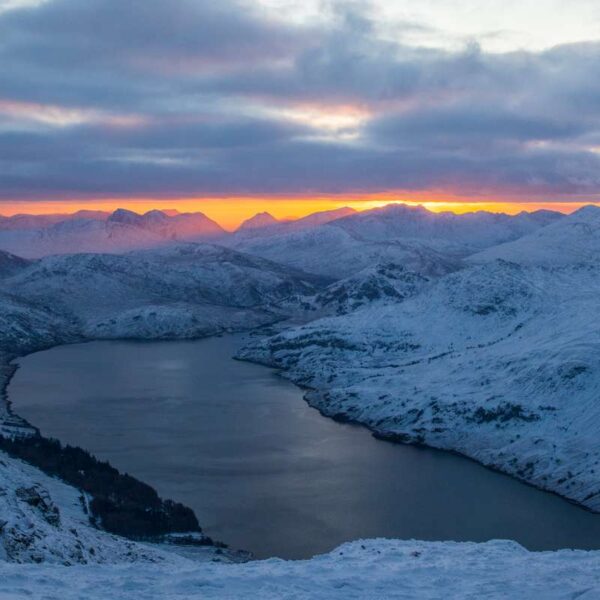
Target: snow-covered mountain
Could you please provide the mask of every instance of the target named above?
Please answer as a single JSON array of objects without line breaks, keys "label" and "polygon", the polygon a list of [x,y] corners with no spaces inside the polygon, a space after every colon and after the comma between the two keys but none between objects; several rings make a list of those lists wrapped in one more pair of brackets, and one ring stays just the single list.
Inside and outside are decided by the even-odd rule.
[{"label": "snow-covered mountain", "polygon": [[222,242],[242,251],[278,261],[307,271],[338,278],[349,277],[366,268],[382,263],[394,263],[424,275],[442,275],[459,268],[464,257],[493,245],[513,240],[561,219],[561,214],[548,211],[521,214],[514,216],[482,212],[459,215],[451,213],[434,213],[422,208],[396,204],[343,217],[321,225],[293,231],[276,231],[264,236],[242,237],[234,236]]},{"label": "snow-covered mountain", "polygon": [[350,233],[356,238],[379,242],[401,240],[405,241],[416,240],[426,242],[435,248],[451,248],[454,243],[461,253],[470,253],[476,250],[515,239],[561,219],[563,214],[545,210],[528,213],[524,212],[514,215],[482,211],[460,214],[449,212],[434,213],[421,206],[410,206],[402,204],[391,204],[383,207],[359,213],[337,220],[334,224]]},{"label": "snow-covered mountain", "polygon": [[266,228],[275,227],[281,224],[277,219],[267,212],[261,212],[246,220],[238,227],[237,232],[241,232]]},{"label": "snow-covered mountain", "polygon": [[240,227],[230,235],[220,239],[219,243],[227,246],[241,249],[247,243],[252,244],[252,240],[259,240],[276,236],[309,230],[355,213],[354,209],[343,207],[343,208],[313,213],[298,219],[279,221],[266,212],[259,213],[242,223]]},{"label": "snow-covered mountain", "polygon": [[498,259],[502,259],[527,265],[539,265],[556,266],[588,261],[597,261],[600,256],[600,207],[590,205],[584,207],[548,226],[535,231],[512,242],[492,247],[470,257],[469,261],[475,263],[484,263]]},{"label": "snow-covered mountain", "polygon": [[133,225],[143,230],[152,232],[163,238],[181,241],[214,238],[222,235],[226,232],[215,222],[200,212],[192,213],[178,213],[169,215],[161,210],[151,210],[142,215],[123,209],[118,209],[108,217],[108,222]]},{"label": "snow-covered mountain", "polygon": [[109,217],[110,213],[104,211],[84,210],[80,210],[73,213],[63,214],[60,213],[43,215],[19,214],[8,217],[0,215],[0,230],[42,229],[60,222],[70,220],[92,219],[104,221]]},{"label": "snow-covered mountain", "polygon": [[245,220],[236,231],[237,234],[246,233],[250,230],[262,230],[254,234],[268,235],[278,232],[284,232],[297,231],[325,224],[338,219],[354,214],[357,211],[348,207],[342,207],[342,208],[312,213],[304,217],[280,221],[267,212],[258,213],[249,219]]},{"label": "snow-covered mountain", "polygon": [[313,389],[307,399],[327,415],[362,422],[384,437],[457,451],[546,489],[554,491],[596,510],[600,510],[600,488],[596,471],[600,462],[600,414],[597,400],[600,387],[600,266],[588,249],[592,244],[596,211],[585,210],[575,217],[577,225],[570,228],[566,219],[550,227],[570,232],[568,248],[583,248],[569,255],[572,263],[559,266],[522,265],[497,260],[466,268],[428,283],[421,292],[398,303],[373,303],[346,315],[321,319],[262,341],[242,351],[242,357],[286,369],[290,378]]},{"label": "snow-covered mountain", "polygon": [[159,247],[182,241],[211,241],[307,271],[336,278],[347,277],[365,268],[386,262],[395,262],[423,274],[442,274],[455,269],[460,259],[491,246],[515,240],[559,219],[560,215],[547,210],[510,216],[482,212],[463,215],[448,213],[435,214],[423,208],[396,204],[360,213],[346,207],[312,214],[293,221],[278,221],[267,213],[260,213],[243,223],[235,233],[229,235],[216,223],[201,213],[153,210],[143,214],[120,208],[110,214],[91,211],[81,211],[72,215],[20,216],[0,219],[0,249],[25,258],[37,258],[50,255],[89,252],[122,253],[138,249]]},{"label": "snow-covered mountain", "polygon": [[[258,258],[214,245],[186,243],[121,255],[99,254],[82,254],[46,257],[0,280],[0,292],[11,296],[18,305],[45,307],[73,322],[82,335],[94,337],[196,337],[219,332],[225,329],[238,329],[273,321],[277,316],[266,310],[266,306],[292,295],[312,293],[320,283],[319,278]],[[7,330],[12,330],[11,323],[17,323],[13,311],[7,314]],[[0,303],[0,320],[12,304]]]},{"label": "snow-covered mountain", "polygon": [[170,216],[161,211],[153,210],[142,215],[123,209],[118,209],[105,219],[91,218],[69,218],[41,228],[14,229],[0,230],[0,248],[4,250],[25,258],[37,258],[50,255],[89,252],[121,253],[136,249],[156,247],[182,240],[201,240],[214,239],[224,233],[221,227],[201,213],[193,213],[177,214]]},{"label": "snow-covered mountain", "polygon": [[294,220],[288,222],[288,230],[298,231],[299,230],[326,224],[356,213],[356,210],[349,207],[340,207],[342,208],[316,212],[301,218]]}]

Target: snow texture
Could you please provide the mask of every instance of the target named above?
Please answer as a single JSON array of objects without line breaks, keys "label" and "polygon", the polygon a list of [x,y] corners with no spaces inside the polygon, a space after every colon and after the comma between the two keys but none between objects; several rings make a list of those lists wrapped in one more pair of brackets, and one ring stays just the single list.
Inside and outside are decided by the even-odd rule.
[{"label": "snow texture", "polygon": [[42,565],[17,565],[0,562],[0,597],[12,600],[31,598],[59,598],[63,600],[103,600],[108,597],[117,600],[245,600],[249,599],[272,600],[393,600],[467,600],[471,599],[552,600],[594,600],[600,597],[600,554],[596,552],[569,551],[530,553],[514,542],[494,541],[482,544],[471,543],[400,541],[379,539],[353,542],[342,546],[330,553],[304,561],[286,561],[275,559],[239,564],[204,563],[199,565],[184,561],[176,565],[138,565],[61,567]]}]

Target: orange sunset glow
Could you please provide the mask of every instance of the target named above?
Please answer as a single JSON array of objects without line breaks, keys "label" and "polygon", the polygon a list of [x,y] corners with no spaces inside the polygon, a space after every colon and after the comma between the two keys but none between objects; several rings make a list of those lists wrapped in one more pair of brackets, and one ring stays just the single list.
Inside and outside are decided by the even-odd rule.
[{"label": "orange sunset glow", "polygon": [[543,209],[569,213],[587,204],[600,204],[599,202],[579,200],[550,202],[538,201],[491,200],[473,201],[450,195],[436,194],[408,194],[399,192],[378,195],[358,196],[276,197],[181,198],[167,199],[108,199],[77,201],[50,201],[8,202],[3,204],[1,214],[7,216],[24,213],[33,214],[67,214],[82,210],[112,211],[118,208],[124,208],[140,213],[155,209],[173,209],[183,212],[202,212],[228,230],[234,230],[245,220],[260,212],[266,211],[281,220],[300,218],[312,213],[346,207],[350,207],[358,211],[373,209],[392,203],[402,203],[412,206],[420,205],[434,212],[450,211],[459,214],[477,211],[485,211],[512,214]]}]

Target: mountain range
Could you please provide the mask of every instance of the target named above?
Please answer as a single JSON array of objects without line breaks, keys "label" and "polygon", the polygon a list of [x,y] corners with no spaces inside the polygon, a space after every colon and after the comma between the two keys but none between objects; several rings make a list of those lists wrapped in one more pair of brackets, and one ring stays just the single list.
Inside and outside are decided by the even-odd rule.
[{"label": "mountain range", "polygon": [[560,213],[541,211],[513,216],[483,212],[459,216],[452,213],[433,213],[423,208],[392,204],[383,208],[357,213],[353,209],[345,208],[315,213],[296,220],[279,221],[267,213],[260,213],[245,222],[233,233],[227,232],[202,213],[179,213],[175,211],[153,210],[140,214],[120,208],[112,213],[81,211],[72,215],[20,215],[0,220],[0,249],[23,258],[38,258],[50,255],[88,252],[121,253],[133,250],[155,248],[186,241],[199,242],[209,241],[304,270],[335,278],[347,277],[365,268],[383,262],[399,263],[426,274],[441,274],[455,269],[458,261],[466,256],[495,245],[515,240],[560,219]]}]

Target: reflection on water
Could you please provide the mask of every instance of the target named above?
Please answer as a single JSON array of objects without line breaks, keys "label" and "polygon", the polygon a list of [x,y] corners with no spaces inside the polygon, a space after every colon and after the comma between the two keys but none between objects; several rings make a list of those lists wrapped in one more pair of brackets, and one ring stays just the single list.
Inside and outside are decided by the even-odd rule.
[{"label": "reflection on water", "polygon": [[198,341],[141,343],[131,342],[98,342],[60,347],[24,358],[8,392],[17,412],[41,428],[44,434],[80,446],[154,486],[162,494],[193,507],[206,533],[235,547],[251,550],[259,557],[275,556],[300,558],[323,552],[351,539],[377,536],[442,540],[481,540],[512,537],[533,550],[563,547],[600,548],[600,517],[459,457],[435,451],[402,446],[376,440],[364,429],[327,420],[303,401],[301,391],[265,367],[229,360],[242,340],[239,335]]}]

